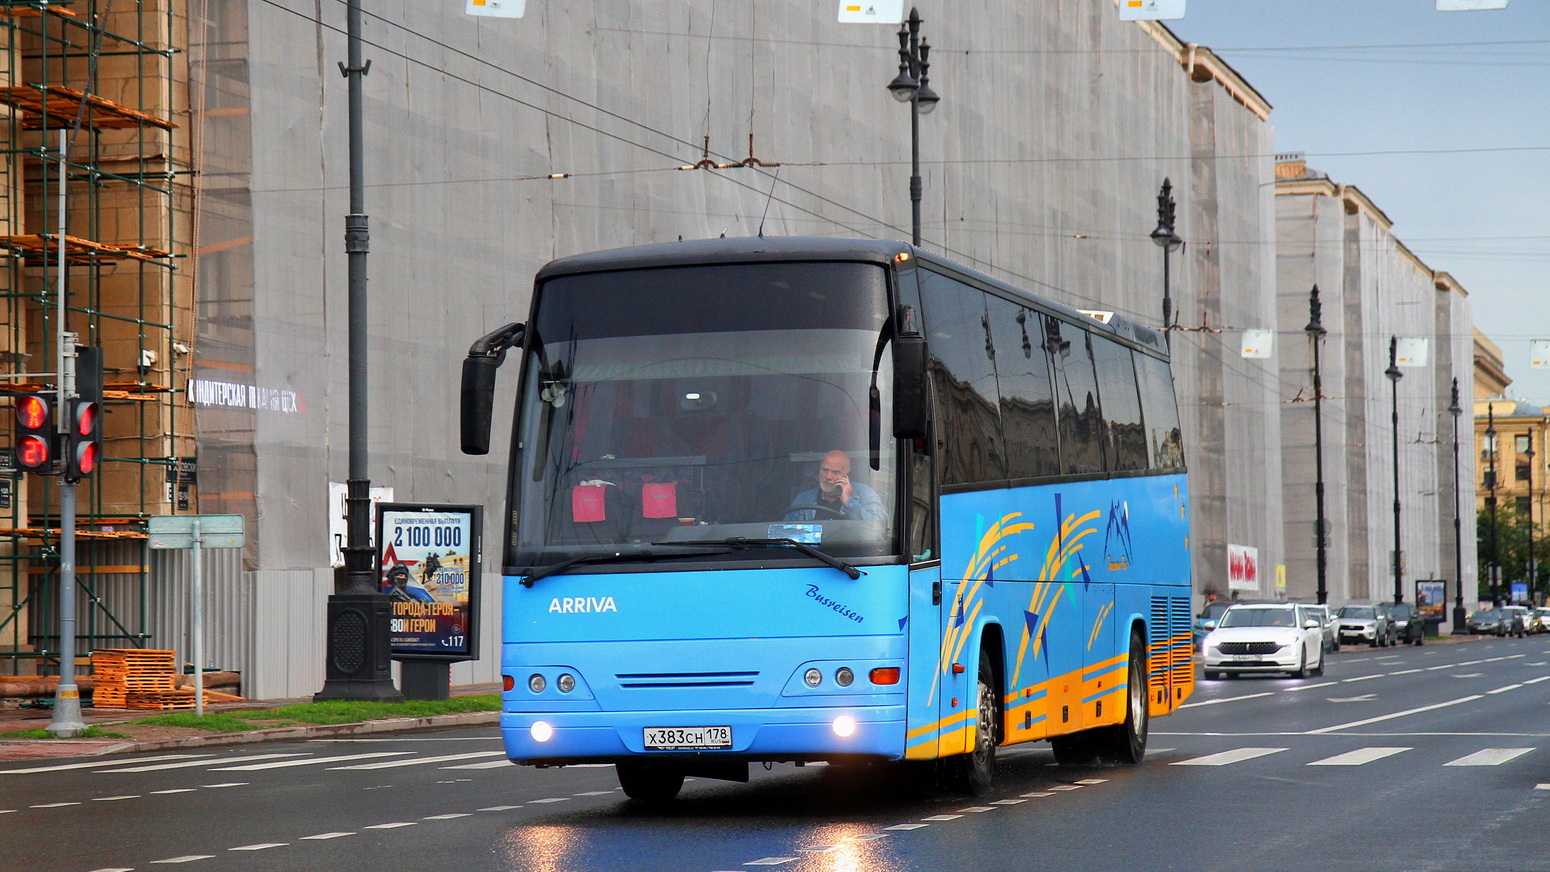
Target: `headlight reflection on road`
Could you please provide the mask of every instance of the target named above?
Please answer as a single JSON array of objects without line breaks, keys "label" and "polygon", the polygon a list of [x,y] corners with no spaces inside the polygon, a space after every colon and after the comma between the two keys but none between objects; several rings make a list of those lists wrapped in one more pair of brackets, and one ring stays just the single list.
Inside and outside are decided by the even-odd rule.
[{"label": "headlight reflection on road", "polygon": [[574,872],[577,868],[581,844],[588,831],[579,827],[534,825],[514,828],[495,848],[504,861],[503,868],[517,872]]},{"label": "headlight reflection on road", "polygon": [[904,867],[896,853],[898,845],[897,833],[883,838],[873,829],[856,824],[817,830],[793,847],[798,851],[824,846],[827,850],[809,855],[822,860],[817,866],[804,864],[803,869],[823,870],[821,872],[890,872]]}]

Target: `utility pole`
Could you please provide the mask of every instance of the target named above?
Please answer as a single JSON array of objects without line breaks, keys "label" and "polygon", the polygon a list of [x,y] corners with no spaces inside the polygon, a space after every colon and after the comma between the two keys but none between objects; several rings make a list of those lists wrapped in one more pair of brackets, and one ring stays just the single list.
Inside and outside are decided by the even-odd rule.
[{"label": "utility pole", "polygon": [[369,333],[367,314],[367,257],[369,250],[368,218],[364,208],[363,79],[371,65],[362,59],[360,0],[347,0],[348,61],[339,66],[348,83],[349,211],[344,220],[348,273],[349,466],[346,502],[346,591],[328,598],[327,675],[324,688],[314,696],[317,700],[338,699],[397,701],[402,699],[391,678],[388,599],[379,593],[376,555],[370,539],[367,409],[367,356]]}]

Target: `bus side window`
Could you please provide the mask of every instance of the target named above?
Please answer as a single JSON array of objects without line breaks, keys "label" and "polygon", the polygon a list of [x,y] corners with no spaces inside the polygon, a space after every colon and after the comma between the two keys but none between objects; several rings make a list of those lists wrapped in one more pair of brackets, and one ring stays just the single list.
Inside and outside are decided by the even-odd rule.
[{"label": "bus side window", "polygon": [[1131,349],[1100,335],[1093,335],[1092,340],[1107,442],[1110,449],[1110,469],[1116,471],[1145,470],[1148,466],[1148,456],[1145,436],[1142,425],[1142,413]]},{"label": "bus side window", "polygon": [[933,438],[940,449],[941,475],[943,485],[995,482],[1005,479],[1003,440],[985,292],[951,278],[925,270],[918,271],[924,301],[934,405]]}]

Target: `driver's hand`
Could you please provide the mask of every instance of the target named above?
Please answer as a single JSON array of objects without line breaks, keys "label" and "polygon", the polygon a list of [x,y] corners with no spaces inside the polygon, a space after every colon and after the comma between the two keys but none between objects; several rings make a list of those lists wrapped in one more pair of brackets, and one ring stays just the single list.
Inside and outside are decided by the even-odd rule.
[{"label": "driver's hand", "polygon": [[842,506],[848,505],[853,496],[853,489],[848,477],[839,480],[839,486],[840,502]]}]

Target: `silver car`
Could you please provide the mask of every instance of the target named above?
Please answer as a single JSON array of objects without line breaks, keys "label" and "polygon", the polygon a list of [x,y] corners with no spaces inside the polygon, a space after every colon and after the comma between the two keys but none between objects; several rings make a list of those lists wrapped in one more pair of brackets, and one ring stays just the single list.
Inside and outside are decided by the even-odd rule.
[{"label": "silver car", "polygon": [[1373,647],[1383,647],[1391,644],[1395,636],[1394,628],[1384,611],[1371,604],[1349,604],[1341,607],[1337,613],[1339,628],[1339,635],[1342,641],[1365,642]]},{"label": "silver car", "polygon": [[1326,653],[1338,652],[1340,648],[1340,638],[1338,620],[1334,617],[1333,613],[1327,605],[1310,605],[1304,605],[1305,612],[1320,622],[1322,628],[1323,646]]}]

